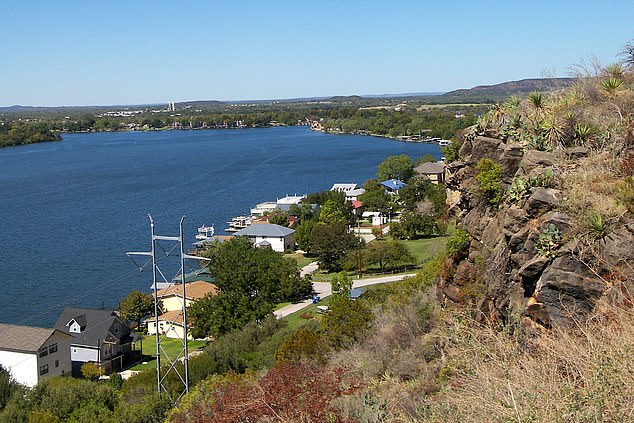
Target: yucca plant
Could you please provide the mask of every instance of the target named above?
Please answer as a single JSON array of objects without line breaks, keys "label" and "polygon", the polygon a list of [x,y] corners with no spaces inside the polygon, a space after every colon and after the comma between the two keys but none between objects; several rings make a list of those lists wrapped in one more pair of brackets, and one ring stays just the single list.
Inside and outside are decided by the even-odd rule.
[{"label": "yucca plant", "polygon": [[565,125],[559,122],[556,117],[554,113],[552,113],[549,119],[542,123],[541,128],[544,137],[548,142],[552,146],[562,146],[566,134],[565,131]]},{"label": "yucca plant", "polygon": [[514,110],[518,108],[520,104],[520,98],[516,95],[511,95],[506,101],[504,104],[504,108],[508,109],[509,110]]},{"label": "yucca plant", "polygon": [[614,96],[619,89],[623,84],[623,79],[616,77],[609,77],[609,78],[602,80],[600,84],[602,88],[608,97]]},{"label": "yucca plant", "polygon": [[528,99],[530,103],[536,111],[540,111],[544,109],[545,107],[545,100],[543,94],[538,92],[532,92],[528,95]]},{"label": "yucca plant", "polygon": [[591,140],[596,134],[596,129],[592,126],[586,123],[578,122],[574,128],[574,136],[577,141],[583,144],[585,144]]}]

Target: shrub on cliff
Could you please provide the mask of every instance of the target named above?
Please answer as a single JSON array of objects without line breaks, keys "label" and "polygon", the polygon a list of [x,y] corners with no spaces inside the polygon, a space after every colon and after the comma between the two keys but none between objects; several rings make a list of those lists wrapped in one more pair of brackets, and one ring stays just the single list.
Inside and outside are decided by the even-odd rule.
[{"label": "shrub on cliff", "polygon": [[491,205],[496,205],[501,201],[503,194],[503,190],[501,184],[501,166],[488,158],[484,158],[479,160],[476,166],[476,174],[475,178],[477,182],[477,189],[481,196]]}]

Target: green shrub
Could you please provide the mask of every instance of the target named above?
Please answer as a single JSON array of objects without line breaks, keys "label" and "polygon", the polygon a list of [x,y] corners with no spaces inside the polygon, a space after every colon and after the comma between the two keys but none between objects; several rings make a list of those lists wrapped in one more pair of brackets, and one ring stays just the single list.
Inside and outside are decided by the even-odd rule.
[{"label": "green shrub", "polygon": [[476,164],[476,174],[475,178],[478,185],[478,191],[487,202],[492,205],[497,205],[503,197],[503,190],[501,184],[501,166],[488,158],[483,158]]},{"label": "green shrub", "polygon": [[446,246],[446,251],[448,256],[452,256],[458,258],[464,256],[468,251],[469,246],[471,241],[471,237],[463,227],[457,226],[453,234],[448,240]]},{"label": "green shrub", "polygon": [[327,349],[325,344],[318,331],[308,327],[302,327],[287,338],[278,349],[275,355],[276,360],[278,364],[285,363],[299,363],[305,360],[316,360],[320,361],[324,359]]},{"label": "green shrub", "polygon": [[362,299],[352,300],[348,296],[338,295],[334,295],[329,304],[329,309],[321,320],[320,329],[322,335],[326,342],[332,347],[336,349],[346,348],[363,339],[366,335],[370,327],[373,315],[370,309]]}]

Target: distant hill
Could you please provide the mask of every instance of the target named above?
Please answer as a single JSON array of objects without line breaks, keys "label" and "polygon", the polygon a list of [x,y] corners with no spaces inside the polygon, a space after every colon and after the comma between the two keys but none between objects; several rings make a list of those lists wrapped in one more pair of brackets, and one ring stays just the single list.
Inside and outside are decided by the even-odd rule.
[{"label": "distant hill", "polygon": [[534,91],[545,92],[563,89],[571,86],[574,82],[574,78],[538,78],[534,79],[526,79],[517,81],[513,81],[492,85],[484,85],[478,86],[468,89],[461,89],[448,92],[437,97],[440,100],[467,100],[485,102],[494,102],[506,99],[512,95],[525,96]]}]

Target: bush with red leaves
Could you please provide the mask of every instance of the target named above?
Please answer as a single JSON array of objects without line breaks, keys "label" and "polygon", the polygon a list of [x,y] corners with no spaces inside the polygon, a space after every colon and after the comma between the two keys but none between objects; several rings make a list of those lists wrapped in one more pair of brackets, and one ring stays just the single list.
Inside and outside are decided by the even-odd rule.
[{"label": "bush with red leaves", "polygon": [[343,422],[347,421],[338,417],[331,406],[331,401],[336,398],[352,394],[362,387],[361,383],[347,370],[343,368],[330,369],[308,364],[281,365],[269,371],[259,379],[250,374],[242,375],[228,375],[217,382],[202,396],[196,390],[192,393],[196,398],[189,401],[185,400],[186,405],[172,413],[170,421],[175,423],[198,422],[230,423],[243,422],[295,421],[308,422]]}]

